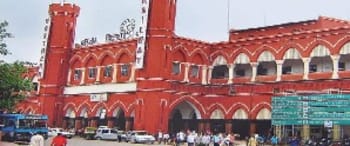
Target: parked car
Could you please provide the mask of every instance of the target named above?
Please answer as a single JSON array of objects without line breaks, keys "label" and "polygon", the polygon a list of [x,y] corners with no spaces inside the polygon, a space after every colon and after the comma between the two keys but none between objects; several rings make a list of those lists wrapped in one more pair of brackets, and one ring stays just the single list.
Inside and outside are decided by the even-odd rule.
[{"label": "parked car", "polygon": [[98,128],[94,137],[95,139],[100,140],[118,140],[118,134],[117,130],[110,128]]},{"label": "parked car", "polygon": [[129,138],[128,142],[129,141],[132,143],[149,143],[153,144],[155,142],[155,138],[154,136],[147,133],[146,131],[141,130],[139,131],[131,131],[131,132],[128,138]]},{"label": "parked car", "polygon": [[75,135],[75,133],[63,130],[62,128],[49,128],[48,131],[48,136],[55,136],[59,133],[60,133],[64,136],[70,139],[71,138]]}]

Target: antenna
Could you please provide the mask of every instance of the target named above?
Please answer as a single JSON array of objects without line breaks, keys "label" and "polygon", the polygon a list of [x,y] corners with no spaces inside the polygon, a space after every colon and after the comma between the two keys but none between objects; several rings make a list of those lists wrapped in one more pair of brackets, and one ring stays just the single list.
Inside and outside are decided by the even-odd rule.
[{"label": "antenna", "polygon": [[64,5],[65,1],[66,0],[61,0],[60,4],[61,2],[61,5]]},{"label": "antenna", "polygon": [[230,0],[227,0],[227,28],[229,34],[230,32],[229,33],[230,30]]}]

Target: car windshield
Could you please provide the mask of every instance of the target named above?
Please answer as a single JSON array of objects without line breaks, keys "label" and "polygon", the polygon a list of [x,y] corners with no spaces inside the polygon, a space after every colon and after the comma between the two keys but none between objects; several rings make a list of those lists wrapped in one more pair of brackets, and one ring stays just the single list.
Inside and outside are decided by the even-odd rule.
[{"label": "car windshield", "polygon": [[147,135],[147,132],[141,131],[143,132],[136,132],[136,135]]}]

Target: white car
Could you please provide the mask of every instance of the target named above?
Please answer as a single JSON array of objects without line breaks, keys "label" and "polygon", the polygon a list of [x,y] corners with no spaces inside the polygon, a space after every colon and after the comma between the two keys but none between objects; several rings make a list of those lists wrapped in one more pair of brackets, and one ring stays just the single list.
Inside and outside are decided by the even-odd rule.
[{"label": "white car", "polygon": [[145,131],[141,130],[142,131],[133,131],[130,133],[130,137],[129,141],[132,143],[149,143],[153,144],[155,141],[155,137],[149,134]]},{"label": "white car", "polygon": [[60,133],[64,136],[68,138],[72,138],[75,134],[71,132],[63,130],[62,128],[49,128],[48,130],[48,134],[49,138],[51,136],[57,136],[58,133]]},{"label": "white car", "polygon": [[96,133],[94,137],[95,139],[100,140],[118,140],[118,131],[114,129],[110,128],[99,128],[96,132]]}]

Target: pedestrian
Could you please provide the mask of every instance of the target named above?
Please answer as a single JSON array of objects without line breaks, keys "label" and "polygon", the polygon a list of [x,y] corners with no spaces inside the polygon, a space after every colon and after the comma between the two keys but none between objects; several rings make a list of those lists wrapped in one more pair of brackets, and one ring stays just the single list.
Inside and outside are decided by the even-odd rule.
[{"label": "pedestrian", "polygon": [[274,146],[277,146],[278,144],[279,139],[278,138],[276,135],[273,135],[270,140],[271,140],[271,144]]},{"label": "pedestrian", "polygon": [[213,138],[214,146],[220,146],[221,140],[222,142],[222,137],[220,133],[216,134],[213,136]]},{"label": "pedestrian", "polygon": [[32,137],[31,136],[30,142],[30,146],[44,146],[44,137],[37,132],[36,131]]},{"label": "pedestrian", "polygon": [[163,139],[163,134],[161,130],[159,130],[158,135],[158,144],[162,144],[161,143]]},{"label": "pedestrian", "polygon": [[249,146],[257,146],[257,142],[255,136],[253,135],[249,138],[248,145]]},{"label": "pedestrian", "polygon": [[52,141],[51,146],[66,146],[67,144],[66,136],[65,138],[61,133],[57,133],[57,136],[54,137]]}]

